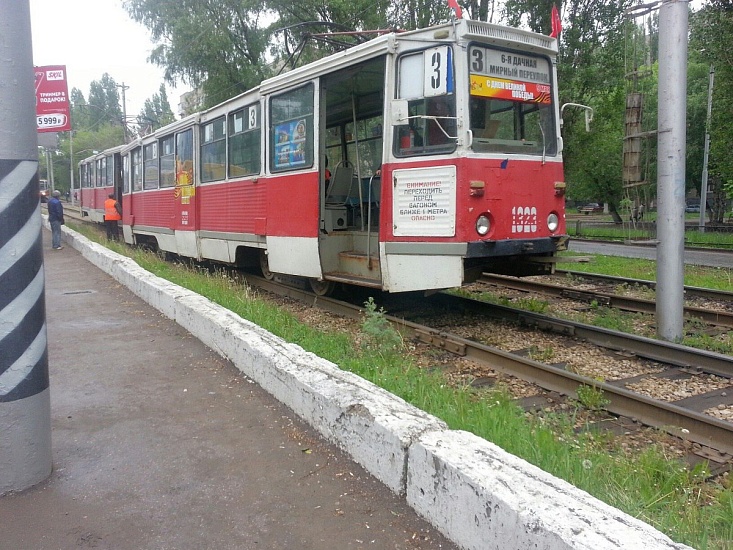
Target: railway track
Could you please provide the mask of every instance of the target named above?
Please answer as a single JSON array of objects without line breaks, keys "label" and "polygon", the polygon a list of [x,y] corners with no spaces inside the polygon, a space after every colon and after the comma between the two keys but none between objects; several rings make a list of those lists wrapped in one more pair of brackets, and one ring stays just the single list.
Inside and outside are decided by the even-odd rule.
[{"label": "railway track", "polygon": [[[536,361],[522,354],[505,351],[394,315],[386,315],[387,319],[400,329],[403,334],[424,343],[535,384],[547,391],[577,399],[579,387],[593,388],[602,392],[607,401],[606,410],[613,415],[630,420],[629,424],[637,423],[657,428],[678,438],[696,444],[696,456],[711,462],[712,470],[726,469],[733,459],[733,423],[704,414],[702,410],[716,404],[733,405],[733,382],[728,390],[717,390],[707,395],[674,403],[652,398],[627,388],[625,383],[639,383],[639,378],[602,382],[567,370],[559,366]],[[663,376],[680,379],[706,372],[729,378],[733,375],[733,358],[681,346],[628,335],[568,322],[444,294],[422,299],[438,312],[457,307],[477,314],[553,331],[559,334],[587,339],[597,345],[669,364]],[[344,301],[313,295],[310,290],[246,275],[248,284],[278,295],[288,297],[348,318],[360,319],[364,308]]]},{"label": "railway track", "polygon": [[[630,296],[621,296],[615,293],[592,290],[583,290],[546,282],[489,274],[483,274],[479,281],[483,284],[525,292],[590,303],[596,303],[603,306],[636,313],[656,314],[656,301]],[[728,311],[690,306],[685,305],[683,314],[689,318],[697,318],[711,325],[727,327],[733,327],[733,311]],[[720,303],[733,303],[733,293],[695,287],[685,287],[685,294],[689,297],[693,296]],[[596,275],[589,275],[588,279],[610,286],[627,285],[655,289],[655,282]],[[577,277],[586,279],[586,274],[574,272]]]}]

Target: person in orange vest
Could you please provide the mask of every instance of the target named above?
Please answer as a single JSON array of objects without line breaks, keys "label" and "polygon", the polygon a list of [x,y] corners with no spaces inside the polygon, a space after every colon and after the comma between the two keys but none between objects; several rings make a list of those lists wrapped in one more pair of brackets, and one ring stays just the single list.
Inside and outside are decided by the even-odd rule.
[{"label": "person in orange vest", "polygon": [[122,212],[120,204],[115,198],[114,193],[110,193],[104,204],[105,212],[104,216],[107,236],[107,240],[112,240],[119,241],[119,234],[118,221],[122,219]]}]

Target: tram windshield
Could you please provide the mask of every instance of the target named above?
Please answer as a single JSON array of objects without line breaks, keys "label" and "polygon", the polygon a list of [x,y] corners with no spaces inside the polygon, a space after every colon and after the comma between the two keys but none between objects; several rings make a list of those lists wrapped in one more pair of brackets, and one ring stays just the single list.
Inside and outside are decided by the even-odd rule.
[{"label": "tram windshield", "polygon": [[448,46],[440,46],[402,56],[399,62],[397,98],[407,100],[407,123],[395,126],[394,143],[394,153],[398,156],[441,154],[450,153],[456,149],[456,117],[454,81],[453,50]]},{"label": "tram windshield", "polygon": [[479,152],[517,153],[535,155],[557,155],[557,142],[555,125],[550,61],[544,57],[474,45],[469,48],[470,88],[470,125],[473,135],[472,149]]}]

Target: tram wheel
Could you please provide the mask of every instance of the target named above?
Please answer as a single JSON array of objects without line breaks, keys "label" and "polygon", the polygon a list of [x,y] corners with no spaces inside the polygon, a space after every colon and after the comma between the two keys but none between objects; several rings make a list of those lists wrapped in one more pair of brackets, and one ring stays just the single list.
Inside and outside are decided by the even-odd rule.
[{"label": "tram wheel", "polygon": [[332,281],[315,279],[316,278],[310,278],[309,281],[311,288],[316,295],[321,296],[328,296],[334,292],[336,286],[336,283]]},{"label": "tram wheel", "polygon": [[260,268],[263,276],[266,280],[270,281],[274,279],[275,275],[269,268],[268,257],[266,251],[262,250],[260,253]]}]

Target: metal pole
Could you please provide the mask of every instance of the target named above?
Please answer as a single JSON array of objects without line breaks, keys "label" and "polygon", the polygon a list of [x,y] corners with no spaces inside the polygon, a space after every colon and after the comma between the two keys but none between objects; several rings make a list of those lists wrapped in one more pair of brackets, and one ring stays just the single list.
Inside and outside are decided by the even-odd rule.
[{"label": "metal pole", "polygon": [[126,104],[125,91],[131,87],[125,85],[124,82],[120,85],[116,86],[122,89],[122,97],[123,119],[123,124],[124,140],[126,144],[128,141],[127,117],[126,110]]},{"label": "metal pole", "polygon": [[686,75],[688,16],[688,0],[665,0],[660,8],[659,25],[658,156],[658,171],[657,194],[658,198],[657,295],[656,305],[658,338],[670,341],[680,341],[683,335],[684,281],[684,231],[686,128]]},{"label": "metal pole", "polygon": [[50,403],[45,305],[41,223],[39,199],[37,137],[35,123],[34,88],[34,69],[32,56],[29,0],[0,0],[0,68],[0,288],[4,289],[0,297],[0,495],[13,491],[20,491],[40,482],[50,475],[52,469]]},{"label": "metal pole", "polygon": [[712,98],[715,70],[712,64],[709,71],[709,83],[707,108],[706,127],[704,150],[704,154],[701,189],[700,206],[699,227],[701,232],[705,232],[705,220],[707,200],[708,182],[708,166],[710,142],[710,128],[711,118]]},{"label": "metal pole", "polygon": [[75,180],[74,175],[74,169],[73,146],[73,130],[70,130],[69,133],[70,161],[70,182],[69,199],[72,206],[75,206],[74,191]]}]

